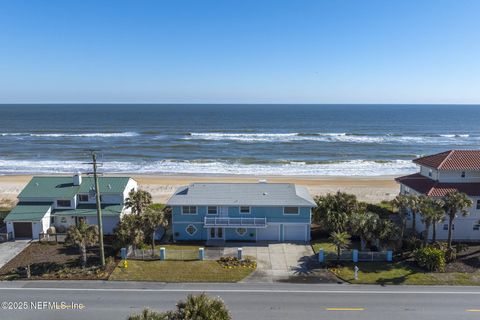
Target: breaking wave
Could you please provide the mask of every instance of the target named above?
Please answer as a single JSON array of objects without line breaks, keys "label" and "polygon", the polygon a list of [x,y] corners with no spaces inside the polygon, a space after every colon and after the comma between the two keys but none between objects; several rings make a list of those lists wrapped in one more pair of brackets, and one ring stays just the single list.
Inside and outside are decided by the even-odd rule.
[{"label": "breaking wave", "polygon": [[131,137],[138,136],[138,133],[134,132],[114,132],[110,133],[0,133],[0,136],[19,136],[42,137],[85,137],[89,138],[96,137]]},{"label": "breaking wave", "polygon": [[[194,161],[163,160],[147,162],[105,162],[101,171],[109,173],[117,173],[148,174],[152,173],[163,174],[204,174],[247,175],[266,175],[307,176],[311,175],[328,176],[368,176],[399,175],[415,172],[416,168],[412,161],[402,160],[382,161],[356,160],[316,163],[310,163],[298,161],[280,161],[273,163],[252,163],[248,164],[237,162],[206,160]],[[70,161],[50,161],[46,160],[38,161],[8,160],[0,160],[0,174],[7,174],[70,173],[90,170],[89,166],[82,162]]]},{"label": "breaking wave", "polygon": [[222,133],[189,133],[182,139],[211,140],[219,141],[226,140],[246,142],[283,142],[306,141],[334,142],[355,143],[398,143],[407,144],[411,143],[432,144],[462,144],[474,141],[478,143],[479,137],[472,137],[468,134],[451,134],[429,135],[407,136],[391,134],[379,135],[370,135],[343,133]]}]

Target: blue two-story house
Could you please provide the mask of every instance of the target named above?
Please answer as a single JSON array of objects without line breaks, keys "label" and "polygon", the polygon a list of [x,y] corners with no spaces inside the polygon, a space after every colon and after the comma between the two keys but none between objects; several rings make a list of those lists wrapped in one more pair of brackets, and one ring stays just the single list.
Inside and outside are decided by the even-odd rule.
[{"label": "blue two-story house", "polygon": [[293,184],[260,182],[258,183],[194,183],[187,186],[180,187],[168,201],[167,205],[172,208],[172,231],[174,241],[295,241],[306,242],[310,241],[311,212],[315,204],[311,196],[306,188]]}]

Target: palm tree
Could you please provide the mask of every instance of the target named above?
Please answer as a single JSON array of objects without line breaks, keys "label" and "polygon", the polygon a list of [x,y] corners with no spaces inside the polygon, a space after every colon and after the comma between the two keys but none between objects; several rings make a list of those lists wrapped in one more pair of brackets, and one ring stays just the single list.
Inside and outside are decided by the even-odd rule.
[{"label": "palm tree", "polygon": [[472,206],[472,202],[465,193],[463,193],[456,191],[450,191],[443,199],[444,204],[443,208],[445,212],[449,219],[448,234],[448,238],[447,242],[449,250],[452,250],[452,228],[454,220],[459,212],[463,216],[467,216],[469,213],[468,208]]},{"label": "palm tree", "polygon": [[411,210],[412,216],[412,229],[414,234],[416,234],[416,215],[419,210],[420,210],[421,200],[419,196],[412,194],[408,195],[407,196],[407,197],[409,205],[409,209]]},{"label": "palm tree", "polygon": [[443,208],[443,201],[424,196],[420,198],[421,201],[420,210],[419,212],[422,218],[422,221],[425,225],[425,235],[423,241],[423,246],[426,247],[428,240],[430,227],[432,227],[432,242],[436,242],[436,225],[444,219],[445,215]]},{"label": "palm tree", "polygon": [[390,220],[386,219],[380,219],[377,225],[376,235],[378,239],[382,242],[380,245],[385,242],[395,238],[399,233],[399,229],[395,223]]},{"label": "palm tree", "polygon": [[339,192],[335,193],[337,194],[328,194],[324,196],[317,196],[315,199],[317,206],[314,210],[313,217],[313,221],[321,225],[328,231],[333,232],[333,231],[338,232],[346,231],[349,217],[352,213],[358,211],[359,205],[355,195]]},{"label": "palm tree", "polygon": [[155,245],[155,234],[156,230],[160,227],[164,227],[168,226],[169,222],[168,218],[165,213],[164,208],[165,210],[165,205],[161,204],[155,204],[149,206],[146,210],[142,216],[142,225],[143,231],[145,235],[150,235],[152,243],[151,242],[152,256],[154,255]]},{"label": "palm tree", "polygon": [[134,249],[143,244],[145,237],[144,232],[142,226],[143,221],[142,216],[132,214],[128,214],[123,216],[121,220],[115,229],[114,233],[118,241],[117,245],[126,246],[132,245]]},{"label": "palm tree", "polygon": [[401,247],[403,242],[404,234],[406,226],[407,216],[407,211],[410,205],[410,203],[409,199],[407,195],[399,194],[391,202],[392,206],[398,209],[398,211],[401,222],[399,241],[399,247]]},{"label": "palm tree", "polygon": [[193,295],[189,295],[185,301],[181,301],[177,304],[178,314],[179,315],[178,319],[193,319],[216,320],[231,320],[231,316],[224,302],[219,298],[212,298],[203,293],[197,296]]},{"label": "palm tree", "polygon": [[340,258],[341,250],[348,248],[348,247],[351,243],[350,239],[350,235],[346,232],[332,232],[330,236],[330,240],[332,241],[336,248],[337,252],[337,263],[339,262]]},{"label": "palm tree", "polygon": [[203,293],[197,296],[189,295],[185,301],[178,301],[176,310],[169,311],[160,313],[151,311],[147,309],[143,310],[141,314],[129,316],[128,320],[198,320],[231,320],[232,318],[224,302],[219,298],[212,298]]},{"label": "palm tree", "polygon": [[361,250],[365,249],[366,245],[372,242],[376,237],[376,233],[380,220],[379,215],[369,212],[364,213],[355,213],[351,216],[350,223],[350,228],[353,234],[359,236],[361,240]]},{"label": "palm tree", "polygon": [[65,242],[71,245],[76,245],[79,247],[82,257],[82,267],[85,268],[87,261],[86,247],[94,245],[99,241],[99,233],[97,225],[87,225],[84,221],[80,221],[78,226],[70,226],[67,232],[67,236]]},{"label": "palm tree", "polygon": [[148,206],[152,204],[152,197],[150,193],[146,191],[142,190],[135,191],[133,188],[129,193],[129,197],[125,200],[125,207],[127,208],[131,208],[132,213],[134,214],[141,215]]}]

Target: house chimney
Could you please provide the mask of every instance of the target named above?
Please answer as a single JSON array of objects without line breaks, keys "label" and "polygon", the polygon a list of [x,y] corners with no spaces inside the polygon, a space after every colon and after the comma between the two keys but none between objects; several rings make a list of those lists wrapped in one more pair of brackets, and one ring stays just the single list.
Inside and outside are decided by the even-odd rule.
[{"label": "house chimney", "polygon": [[82,176],[80,172],[77,172],[73,177],[73,185],[78,186],[80,186],[82,182]]}]

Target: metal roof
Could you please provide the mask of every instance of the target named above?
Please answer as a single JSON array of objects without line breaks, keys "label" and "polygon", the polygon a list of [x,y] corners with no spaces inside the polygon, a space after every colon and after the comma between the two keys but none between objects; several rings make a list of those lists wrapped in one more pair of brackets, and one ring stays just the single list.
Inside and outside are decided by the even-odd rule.
[{"label": "metal roof", "polygon": [[194,183],[189,185],[178,188],[172,197],[168,200],[167,205],[226,205],[237,206],[241,205],[250,206],[302,206],[313,207],[317,206],[306,188],[304,187],[286,183]]},{"label": "metal roof", "polygon": [[19,202],[4,219],[6,221],[40,221],[51,207],[52,203],[25,203]]},{"label": "metal roof", "polygon": [[[82,182],[80,186],[73,185],[73,176],[34,176],[21,192],[17,198],[64,198],[68,199],[72,198],[79,193],[87,193],[94,188],[94,181],[93,177],[82,177]],[[99,177],[99,186],[100,192],[105,194],[112,193],[123,193],[127,185],[130,178],[128,177]]]},{"label": "metal roof", "polygon": [[[84,205],[78,205],[76,209],[68,209],[54,210],[54,215],[57,216],[97,216],[97,210],[95,204],[86,204]],[[120,215],[123,210],[123,205],[102,205],[102,216],[116,216]]]}]

